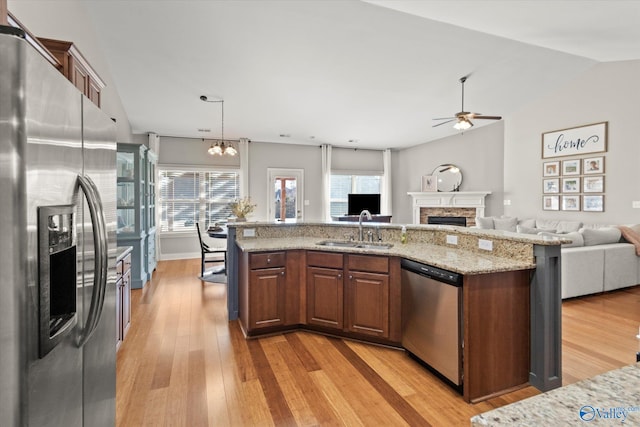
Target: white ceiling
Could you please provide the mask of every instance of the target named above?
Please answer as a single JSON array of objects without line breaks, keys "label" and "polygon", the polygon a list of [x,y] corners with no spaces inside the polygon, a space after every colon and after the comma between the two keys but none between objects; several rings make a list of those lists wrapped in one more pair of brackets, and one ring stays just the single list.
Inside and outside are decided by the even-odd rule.
[{"label": "white ceiling", "polygon": [[[470,75],[465,87],[465,109],[507,118],[522,106],[560,86],[598,62],[640,58],[640,1],[484,1],[334,0],[148,1],[144,0],[108,1],[84,0],[134,132],[155,132],[161,135],[219,139],[221,131],[220,104],[200,102],[199,95],[225,100],[225,138],[308,144],[329,143],[340,147],[379,148],[412,146],[456,133],[449,124],[434,128],[432,118],[452,115],[460,110],[460,76]],[[495,122],[475,120],[476,127]]]}]

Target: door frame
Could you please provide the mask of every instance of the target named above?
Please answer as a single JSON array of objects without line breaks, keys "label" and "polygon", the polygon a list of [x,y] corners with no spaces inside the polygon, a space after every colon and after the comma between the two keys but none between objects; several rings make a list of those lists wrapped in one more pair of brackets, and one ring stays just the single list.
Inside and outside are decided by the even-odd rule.
[{"label": "door frame", "polygon": [[286,168],[267,168],[267,215],[268,221],[274,221],[275,215],[274,209],[275,205],[275,195],[273,185],[273,183],[276,178],[287,177],[291,177],[295,178],[297,182],[297,187],[296,210],[297,214],[296,221],[303,221],[304,217],[304,169]]}]

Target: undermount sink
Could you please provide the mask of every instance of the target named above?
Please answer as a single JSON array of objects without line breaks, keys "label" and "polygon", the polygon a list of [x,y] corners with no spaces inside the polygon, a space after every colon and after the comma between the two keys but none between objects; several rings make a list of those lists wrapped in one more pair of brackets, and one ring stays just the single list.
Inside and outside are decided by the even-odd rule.
[{"label": "undermount sink", "polygon": [[352,241],[333,241],[328,240],[324,241],[321,241],[315,244],[322,246],[341,247],[367,249],[388,249],[394,246],[393,244],[383,243],[371,243]]}]

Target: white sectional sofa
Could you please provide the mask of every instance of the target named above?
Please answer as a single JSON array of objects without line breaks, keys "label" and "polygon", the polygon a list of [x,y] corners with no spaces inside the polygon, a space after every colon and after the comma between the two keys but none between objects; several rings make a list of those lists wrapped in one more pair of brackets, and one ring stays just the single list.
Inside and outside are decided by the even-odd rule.
[{"label": "white sectional sofa", "polygon": [[[585,224],[575,221],[557,221],[534,219],[519,220],[515,218],[476,218],[478,228],[492,228],[551,237],[561,237],[571,239],[573,243],[563,245],[561,249],[561,269],[562,295],[563,299],[608,291],[640,284],[640,248],[622,237],[620,229],[614,225]],[[629,228],[640,236],[640,225],[630,225]],[[633,232],[629,238],[629,229],[625,229],[628,238],[638,244]]]}]

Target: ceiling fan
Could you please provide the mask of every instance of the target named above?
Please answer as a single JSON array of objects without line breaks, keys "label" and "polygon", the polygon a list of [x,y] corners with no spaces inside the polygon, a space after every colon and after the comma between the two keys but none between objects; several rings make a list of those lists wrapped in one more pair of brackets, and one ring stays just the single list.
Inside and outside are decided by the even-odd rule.
[{"label": "ceiling fan", "polygon": [[462,107],[460,112],[456,113],[454,117],[436,118],[432,120],[444,120],[446,121],[433,125],[433,127],[440,126],[451,122],[456,121],[453,127],[458,130],[464,130],[468,129],[473,126],[473,124],[470,119],[478,119],[499,120],[503,117],[499,116],[491,116],[483,115],[479,113],[468,112],[464,111],[464,84],[466,81],[468,76],[465,76],[459,79],[462,85]]}]

